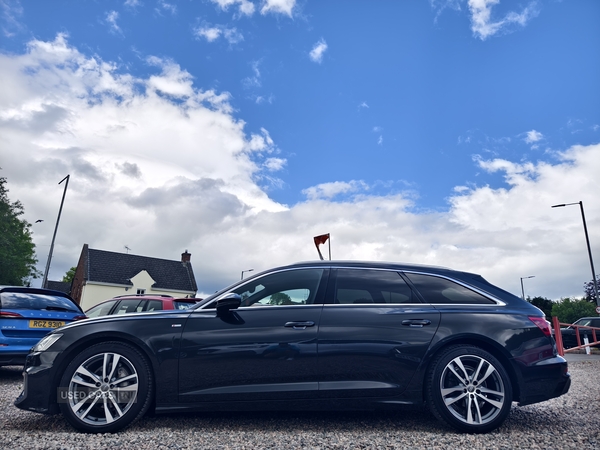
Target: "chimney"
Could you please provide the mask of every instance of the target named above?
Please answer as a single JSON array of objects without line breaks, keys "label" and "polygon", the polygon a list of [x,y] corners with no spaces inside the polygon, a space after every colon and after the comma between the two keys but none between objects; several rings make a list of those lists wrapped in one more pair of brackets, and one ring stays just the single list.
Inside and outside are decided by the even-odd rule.
[{"label": "chimney", "polygon": [[181,262],[190,262],[191,256],[190,252],[189,254],[187,248],[184,253],[181,254]]}]

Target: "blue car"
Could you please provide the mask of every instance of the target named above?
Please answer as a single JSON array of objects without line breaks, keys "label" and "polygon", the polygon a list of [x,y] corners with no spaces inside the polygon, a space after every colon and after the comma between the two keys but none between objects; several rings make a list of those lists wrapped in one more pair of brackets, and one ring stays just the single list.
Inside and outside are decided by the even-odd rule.
[{"label": "blue car", "polygon": [[13,365],[23,365],[26,357],[32,347],[48,333],[54,329],[77,320],[86,318],[85,314],[69,295],[58,291],[44,289],[23,287],[9,287],[1,286],[0,291],[0,366]]}]

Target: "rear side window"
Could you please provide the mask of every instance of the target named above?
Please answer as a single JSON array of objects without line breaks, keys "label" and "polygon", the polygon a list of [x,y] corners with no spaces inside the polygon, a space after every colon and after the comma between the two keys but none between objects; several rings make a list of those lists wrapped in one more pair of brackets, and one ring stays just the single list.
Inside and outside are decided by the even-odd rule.
[{"label": "rear side window", "polygon": [[76,305],[68,299],[64,297],[43,294],[39,294],[18,292],[4,292],[0,294],[0,307],[3,309],[40,310],[52,310],[74,312],[80,312]]},{"label": "rear side window", "polygon": [[131,313],[141,312],[143,308],[145,302],[143,300],[135,299],[130,299],[126,300],[121,300],[117,307],[117,308],[113,313],[118,315],[122,314],[126,314]]},{"label": "rear side window", "polygon": [[429,275],[408,273],[405,274],[423,297],[427,303],[438,304],[495,304],[494,301],[472,290],[450,280],[443,278]]},{"label": "rear side window", "polygon": [[108,315],[112,307],[115,305],[116,301],[108,301],[93,307],[86,312],[86,316],[90,318],[93,317],[98,317]]},{"label": "rear side window", "polygon": [[418,299],[414,297],[411,289],[398,273],[393,271],[358,269],[338,269],[337,276],[334,303],[341,304],[370,304],[368,303],[388,304],[419,303]]},{"label": "rear side window", "polygon": [[145,311],[156,311],[163,310],[163,304],[161,300],[149,300],[146,307]]},{"label": "rear side window", "polygon": [[194,305],[196,303],[192,302],[174,301],[173,302],[173,309],[182,310],[187,309]]}]

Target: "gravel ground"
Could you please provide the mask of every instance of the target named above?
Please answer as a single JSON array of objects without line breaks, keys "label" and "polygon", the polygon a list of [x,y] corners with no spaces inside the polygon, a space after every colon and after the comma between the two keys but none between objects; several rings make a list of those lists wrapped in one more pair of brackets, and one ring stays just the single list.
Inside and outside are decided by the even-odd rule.
[{"label": "gravel ground", "polygon": [[570,392],[565,396],[539,404],[522,407],[514,406],[505,424],[494,432],[484,435],[459,434],[443,426],[425,411],[362,413],[204,413],[165,415],[145,418],[124,431],[114,434],[87,435],[76,432],[59,416],[46,416],[17,409],[13,404],[23,385],[19,367],[0,367],[0,449],[97,449],[127,447],[132,450],[143,449],[179,449],[190,448],[213,449],[284,449],[300,447],[314,449],[362,449],[425,448],[429,449],[464,448],[504,449],[515,448],[542,449],[579,449],[600,448],[600,360],[570,362],[573,383]]}]

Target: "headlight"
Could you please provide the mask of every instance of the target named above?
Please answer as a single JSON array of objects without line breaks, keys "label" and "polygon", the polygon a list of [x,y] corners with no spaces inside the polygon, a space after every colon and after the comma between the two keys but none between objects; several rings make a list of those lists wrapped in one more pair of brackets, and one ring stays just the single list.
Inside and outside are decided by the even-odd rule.
[{"label": "headlight", "polygon": [[54,334],[51,334],[46,336],[39,341],[32,349],[33,352],[43,352],[53,345],[56,341],[62,337],[62,334],[58,333]]}]

